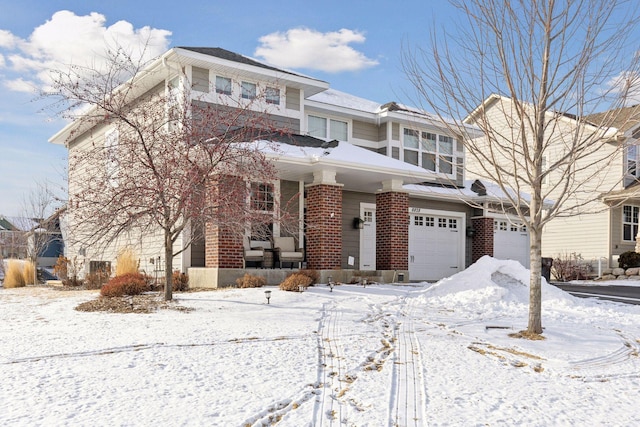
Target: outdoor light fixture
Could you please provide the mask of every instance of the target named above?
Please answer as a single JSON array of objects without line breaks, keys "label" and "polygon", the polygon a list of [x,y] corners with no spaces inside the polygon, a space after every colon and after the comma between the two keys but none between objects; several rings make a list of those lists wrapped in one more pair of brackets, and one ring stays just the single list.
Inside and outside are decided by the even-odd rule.
[{"label": "outdoor light fixture", "polygon": [[299,292],[301,292],[301,294],[304,290],[304,286],[300,285],[299,286]]},{"label": "outdoor light fixture", "polygon": [[475,234],[476,230],[471,226],[467,226],[466,229],[466,236],[470,238],[473,238]]},{"label": "outdoor light fixture", "polygon": [[367,279],[365,278],[363,278],[362,281],[363,287],[366,287],[367,283]]},{"label": "outdoor light fixture", "polygon": [[353,228],[356,229],[363,229],[364,227],[364,220],[359,217],[354,217],[353,222]]},{"label": "outdoor light fixture", "polygon": [[334,285],[334,284],[332,276],[329,276],[328,279],[328,284],[330,288],[330,292],[332,292]]},{"label": "outdoor light fixture", "polygon": [[265,290],[265,296],[267,300],[267,303],[270,304],[271,290]]}]

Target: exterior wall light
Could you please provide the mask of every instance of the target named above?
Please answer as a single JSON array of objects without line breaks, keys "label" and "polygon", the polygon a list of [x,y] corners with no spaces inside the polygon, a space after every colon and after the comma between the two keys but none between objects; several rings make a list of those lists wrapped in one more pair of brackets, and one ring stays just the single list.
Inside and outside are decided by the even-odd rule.
[{"label": "exterior wall light", "polygon": [[466,229],[466,236],[470,238],[472,238],[475,236],[476,230],[471,226],[467,226]]},{"label": "exterior wall light", "polygon": [[358,217],[354,217],[353,222],[353,228],[356,229],[363,229],[364,227],[364,221],[362,218]]}]

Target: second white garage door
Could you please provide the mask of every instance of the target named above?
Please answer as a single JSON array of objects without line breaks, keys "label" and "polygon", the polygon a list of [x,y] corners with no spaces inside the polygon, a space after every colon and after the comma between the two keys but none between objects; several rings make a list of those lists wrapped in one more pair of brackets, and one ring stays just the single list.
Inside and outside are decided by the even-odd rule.
[{"label": "second white garage door", "polygon": [[456,273],[464,269],[464,214],[449,213],[441,211],[434,211],[416,208],[410,208],[409,245],[409,276],[412,281],[421,280],[438,280]]},{"label": "second white garage door", "polygon": [[493,246],[494,258],[501,259],[507,259],[519,261],[524,267],[529,268],[529,261],[530,257],[529,252],[529,234],[527,228],[521,222],[515,221],[510,221],[506,219],[494,219],[494,244]]}]

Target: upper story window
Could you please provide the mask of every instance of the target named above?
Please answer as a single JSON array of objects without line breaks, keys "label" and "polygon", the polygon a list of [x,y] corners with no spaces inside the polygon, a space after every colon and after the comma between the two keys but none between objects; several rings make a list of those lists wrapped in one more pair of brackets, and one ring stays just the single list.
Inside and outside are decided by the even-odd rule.
[{"label": "upper story window", "polygon": [[454,159],[453,154],[455,141],[452,137],[448,136],[405,128],[403,135],[404,161],[411,164],[422,167],[428,170],[449,175],[453,174]]},{"label": "upper story window", "polygon": [[232,82],[230,78],[220,76],[216,76],[215,87],[216,93],[221,94],[227,95],[231,95],[232,93]]},{"label": "upper story window", "polygon": [[202,92],[208,93],[210,89],[209,84],[209,70],[207,69],[197,67],[193,66],[192,69],[192,88],[197,91]]},{"label": "upper story window", "polygon": [[248,82],[241,82],[241,96],[243,99],[247,99],[252,100],[256,98],[257,91],[256,88],[256,84]]},{"label": "upper story window", "polygon": [[270,104],[279,105],[280,103],[280,89],[271,87],[266,87],[265,95],[266,101],[266,102]]},{"label": "upper story window", "polygon": [[319,138],[343,141],[348,141],[348,123],[343,121],[316,116],[308,115],[308,131],[309,135]]},{"label": "upper story window", "polygon": [[623,225],[623,241],[635,241],[636,237],[638,233],[638,221],[640,208],[638,206],[624,205],[623,208],[622,227]]},{"label": "upper story window", "polygon": [[638,154],[639,154],[638,146],[634,145],[628,145],[626,148],[626,173],[631,176],[636,178],[640,178],[639,158]]}]

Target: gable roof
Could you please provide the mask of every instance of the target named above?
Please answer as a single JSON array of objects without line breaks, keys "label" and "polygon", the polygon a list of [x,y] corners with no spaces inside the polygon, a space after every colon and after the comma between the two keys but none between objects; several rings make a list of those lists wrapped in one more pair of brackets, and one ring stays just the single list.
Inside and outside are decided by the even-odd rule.
[{"label": "gable roof", "polygon": [[[636,127],[640,124],[640,105],[633,105],[635,106],[624,107],[590,115],[585,116],[585,119],[591,123],[598,124],[608,119],[610,121],[609,126],[616,128],[621,132],[625,132]],[[615,116],[613,120],[610,119],[611,116]]]},{"label": "gable roof", "polygon": [[218,47],[190,47],[178,46],[177,49],[183,49],[207,55],[234,62],[257,67],[301,77],[307,77],[300,74],[297,74],[290,71],[277,68],[258,61],[240,54]]},{"label": "gable roof", "polygon": [[1,216],[0,217],[0,231],[13,231],[18,229],[10,222],[5,218]]}]

